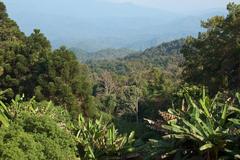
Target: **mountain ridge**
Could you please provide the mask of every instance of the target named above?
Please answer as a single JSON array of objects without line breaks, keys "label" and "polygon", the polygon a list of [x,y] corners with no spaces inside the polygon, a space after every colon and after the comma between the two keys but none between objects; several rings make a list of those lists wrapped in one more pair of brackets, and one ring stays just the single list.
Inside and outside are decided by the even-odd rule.
[{"label": "mountain ridge", "polygon": [[[34,28],[40,28],[43,33],[45,33],[52,43],[54,48],[56,48],[64,44],[69,48],[77,48],[85,50],[88,52],[95,52],[102,49],[109,48],[128,48],[136,50],[141,50],[158,45],[164,41],[169,41],[190,35],[196,36],[202,30],[199,25],[200,20],[205,19],[216,13],[226,12],[215,8],[213,11],[206,11],[195,17],[193,17],[186,15],[179,15],[166,11],[126,4],[116,4],[104,2],[99,2],[91,7],[92,1],[68,1],[64,0],[59,3],[59,1],[55,0],[50,1],[44,0],[40,3],[28,0],[22,1],[13,0],[11,1],[4,0],[7,4],[10,16],[17,21],[20,27],[25,33],[30,34]],[[90,6],[90,10],[86,6]],[[53,5],[55,2],[57,5]],[[54,14],[52,11],[54,8]]]}]

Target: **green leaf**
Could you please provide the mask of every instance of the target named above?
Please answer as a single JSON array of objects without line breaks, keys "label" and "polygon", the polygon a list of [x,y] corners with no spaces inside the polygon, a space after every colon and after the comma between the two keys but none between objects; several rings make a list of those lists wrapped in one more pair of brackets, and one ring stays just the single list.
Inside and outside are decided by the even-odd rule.
[{"label": "green leaf", "polygon": [[91,147],[89,145],[88,148],[88,152],[90,155],[88,156],[92,158],[95,159],[95,156],[93,151]]},{"label": "green leaf", "polygon": [[210,118],[211,116],[208,109],[206,105],[205,99],[200,99],[199,101],[203,110],[204,110],[205,115]]},{"label": "green leaf", "polygon": [[240,114],[240,109],[232,106],[230,106],[229,109],[233,111],[239,112]]},{"label": "green leaf", "polygon": [[135,133],[136,132],[132,131],[129,136],[128,139],[128,141],[132,141],[134,139]]},{"label": "green leaf", "polygon": [[2,126],[9,127],[10,123],[9,125],[9,120],[4,114],[0,112],[0,122],[4,125]]},{"label": "green leaf", "polygon": [[237,92],[236,95],[237,98],[240,105],[240,93]]},{"label": "green leaf", "polygon": [[5,111],[7,111],[7,107],[1,100],[0,102],[0,110]]},{"label": "green leaf", "polygon": [[196,127],[192,124],[186,120],[184,119],[182,119],[183,123],[187,125],[194,133],[198,133],[200,136],[204,136],[204,134],[198,129],[196,128],[198,127]]},{"label": "green leaf", "polygon": [[214,130],[208,125],[204,122],[203,121],[201,118],[197,118],[196,121],[198,123],[198,127],[202,129],[200,130],[204,133],[205,137],[207,137],[213,134],[214,132]]},{"label": "green leaf", "polygon": [[182,127],[175,125],[162,125],[162,128],[169,131],[179,133],[189,132],[189,130],[185,128],[185,132]]},{"label": "green leaf", "polygon": [[200,147],[200,151],[202,151],[213,148],[215,146],[211,143],[208,143]]},{"label": "green leaf", "polygon": [[225,104],[224,107],[221,118],[221,123],[220,121],[221,126],[223,126],[226,120],[227,116],[228,104]]},{"label": "green leaf", "polygon": [[185,97],[188,103],[190,103],[190,105],[194,108],[199,109],[199,108],[194,102],[190,95],[187,94]]},{"label": "green leaf", "polygon": [[229,118],[231,119],[227,119],[232,122],[236,125],[240,125],[240,119],[239,119]]}]

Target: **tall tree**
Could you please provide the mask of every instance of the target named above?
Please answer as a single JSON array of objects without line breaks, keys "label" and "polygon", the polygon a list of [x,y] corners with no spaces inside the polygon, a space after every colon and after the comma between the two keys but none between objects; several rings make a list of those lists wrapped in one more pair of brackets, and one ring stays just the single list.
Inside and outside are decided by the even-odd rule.
[{"label": "tall tree", "polygon": [[86,66],[80,64],[74,54],[65,47],[52,51],[51,45],[47,38],[37,29],[29,36],[25,36],[20,30],[17,24],[9,18],[6,12],[6,8],[3,3],[0,2],[0,78],[0,86],[1,90],[8,90],[6,96],[9,100],[18,94],[25,94],[26,98],[30,98],[35,95],[37,100],[52,100],[55,104],[60,104],[71,111],[75,115],[83,110],[87,113],[89,106],[93,104],[91,80],[90,79],[88,70]]},{"label": "tall tree", "polygon": [[207,85],[211,91],[216,92],[219,90],[234,90],[240,88],[240,23],[240,5],[230,3],[227,7],[229,13],[228,13],[227,17],[220,16],[216,16],[202,23],[202,25],[208,32],[200,33],[197,39],[192,37],[188,38],[187,42],[182,51],[184,54],[185,60],[183,77],[184,76],[185,80],[191,83]]},{"label": "tall tree", "polygon": [[23,57],[20,53],[24,47],[24,41],[26,37],[25,36],[19,29],[18,25],[12,20],[9,18],[6,12],[6,8],[4,4],[0,1],[0,66],[2,74],[1,73],[0,84],[0,88],[4,90],[10,88],[8,94],[9,98],[10,97],[14,96],[15,93],[20,92],[20,87],[19,87],[22,80],[23,76],[27,70],[26,65],[27,62],[24,56]]}]

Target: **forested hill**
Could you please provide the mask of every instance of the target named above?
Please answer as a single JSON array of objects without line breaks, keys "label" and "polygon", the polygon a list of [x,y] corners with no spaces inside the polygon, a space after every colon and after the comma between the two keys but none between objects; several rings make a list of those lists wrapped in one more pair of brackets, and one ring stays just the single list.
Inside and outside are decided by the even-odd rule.
[{"label": "forested hill", "polygon": [[176,40],[168,42],[163,43],[156,47],[154,47],[147,49],[141,53],[139,54],[132,54],[125,57],[124,60],[129,61],[142,61],[143,63],[147,63],[155,65],[160,66],[164,65],[167,60],[174,58],[178,58],[182,57],[181,53],[180,52],[182,47],[184,43],[184,39],[178,39],[180,40]]},{"label": "forested hill", "polygon": [[[118,74],[124,74],[129,71],[133,66],[130,64],[141,64],[141,66],[145,66],[146,68],[151,67],[156,67],[169,70],[170,69],[179,70],[179,64],[182,63],[183,57],[180,51],[181,51],[183,45],[185,40],[183,39],[178,39],[180,40],[176,40],[168,42],[163,43],[158,46],[147,49],[145,51],[141,52],[137,52],[130,54],[128,53],[130,52],[126,52],[122,55],[126,55],[126,56],[122,58],[118,55],[119,56],[115,56],[115,60],[112,55],[109,57],[107,53],[102,50],[102,54],[96,55],[100,52],[96,52],[94,56],[86,62],[90,67],[93,71],[100,72],[103,70],[107,70],[112,71]],[[105,54],[104,58],[100,59],[98,57]],[[79,57],[79,52],[76,53],[77,57]],[[119,51],[123,51],[125,50],[121,50]],[[82,60],[80,57],[80,61]]]},{"label": "forested hill", "polygon": [[141,60],[142,56],[144,56],[148,57],[160,55],[165,55],[180,54],[180,51],[182,47],[184,44],[184,39],[179,39],[177,40],[172,41],[168,42],[165,42],[155,47],[149,48],[144,51],[140,54],[135,54],[126,56],[125,59],[133,59],[140,58]]},{"label": "forested hill", "polygon": [[128,55],[133,54],[138,52],[136,51],[131,49],[125,48],[121,48],[117,49],[111,48],[104,49],[94,52],[88,52],[81,49],[75,48],[71,48],[71,49],[75,54],[80,61],[83,62],[89,61],[92,60],[110,60],[120,58],[122,58]]},{"label": "forested hill", "polygon": [[165,42],[155,47],[149,48],[143,51],[138,51],[126,48],[118,48],[120,49],[108,48],[104,49],[94,52],[88,52],[82,49],[75,48],[71,48],[71,49],[75,54],[78,59],[82,62],[93,61],[109,60],[113,60],[117,59],[125,61],[146,61],[149,63],[156,63],[153,61],[158,61],[158,63],[162,61],[161,57],[169,57],[179,55],[177,56],[181,55],[180,51],[184,43],[184,39],[180,39],[172,41],[168,42]]}]

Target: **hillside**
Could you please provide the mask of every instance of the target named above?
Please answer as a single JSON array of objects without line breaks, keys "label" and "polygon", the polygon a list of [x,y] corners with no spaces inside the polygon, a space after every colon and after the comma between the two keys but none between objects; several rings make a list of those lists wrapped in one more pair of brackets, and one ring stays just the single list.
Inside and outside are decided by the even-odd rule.
[{"label": "hillside", "polygon": [[128,55],[130,55],[135,53],[138,52],[131,49],[124,48],[116,49],[110,48],[104,49],[94,52],[87,52],[83,50],[75,48],[70,49],[72,50],[80,61],[83,62],[94,60],[111,60],[119,58],[122,58]]},{"label": "hillside", "polygon": [[101,72],[105,70],[107,70],[113,72],[117,74],[127,74],[132,71],[132,68],[136,68],[134,69],[141,71],[142,68],[150,68],[155,67],[160,68],[166,71],[171,73],[180,72],[181,68],[179,64],[183,62],[183,56],[180,52],[181,49],[184,43],[184,39],[178,39],[180,40],[176,40],[168,42],[163,43],[155,47],[150,48],[145,50],[142,52],[138,52],[126,55],[126,56],[122,58],[104,59],[94,59],[94,58],[86,62],[91,69],[96,72]]},{"label": "hillside", "polygon": [[147,49],[141,53],[139,54],[135,54],[129,55],[125,57],[124,58],[125,61],[141,61],[144,63],[151,64],[157,66],[164,66],[169,59],[174,58],[179,58],[182,56],[180,52],[181,49],[184,43],[184,39],[179,39],[181,40],[176,40],[168,42],[163,43],[159,45],[156,47],[154,47]]}]

